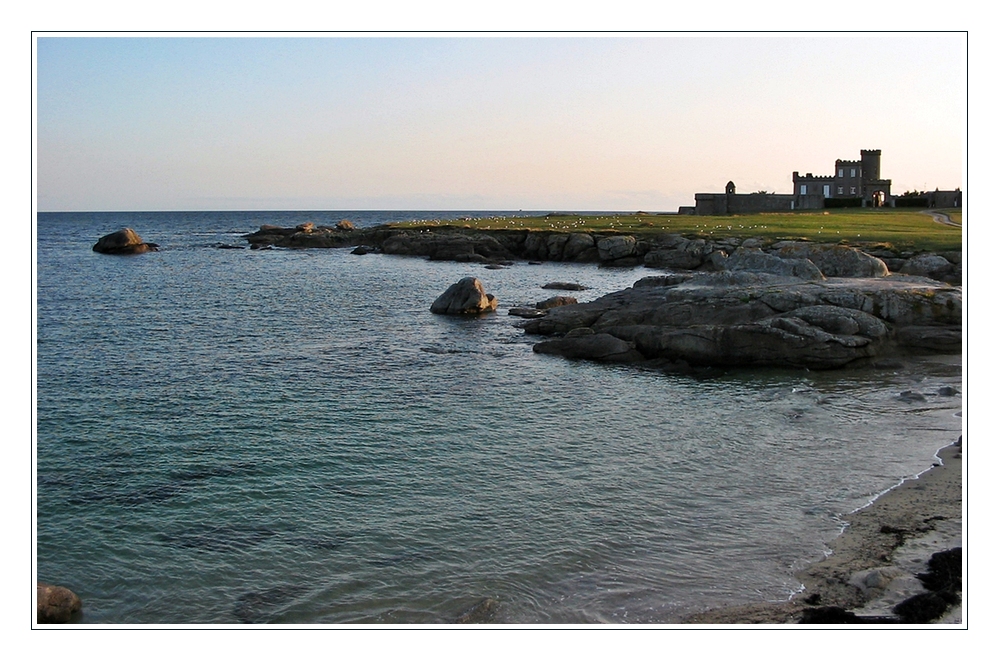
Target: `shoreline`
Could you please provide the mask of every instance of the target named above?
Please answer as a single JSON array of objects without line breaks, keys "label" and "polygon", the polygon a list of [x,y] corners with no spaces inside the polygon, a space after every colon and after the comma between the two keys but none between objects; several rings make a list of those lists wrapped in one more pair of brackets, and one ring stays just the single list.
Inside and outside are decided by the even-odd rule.
[{"label": "shoreline", "polygon": [[[873,623],[882,617],[882,623],[895,616],[892,610],[896,605],[927,590],[916,576],[927,571],[927,561],[935,553],[963,546],[963,445],[960,437],[957,442],[939,449],[933,466],[879,495],[869,504],[844,516],[846,529],[829,543],[830,553],[823,559],[809,565],[795,574],[804,587],[789,600],[782,602],[747,603],[718,607],[687,616],[681,620],[681,624],[798,624],[808,609],[831,607],[846,610]],[[959,600],[942,615],[925,624],[960,625],[964,623],[962,594],[958,592]]]}]

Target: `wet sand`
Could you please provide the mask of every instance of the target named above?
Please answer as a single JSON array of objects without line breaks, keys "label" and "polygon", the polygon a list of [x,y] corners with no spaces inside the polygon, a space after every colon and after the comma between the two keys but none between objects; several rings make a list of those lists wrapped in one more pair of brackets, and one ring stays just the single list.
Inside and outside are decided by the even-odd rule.
[{"label": "wet sand", "polygon": [[[860,616],[891,616],[893,607],[907,598],[926,591],[915,575],[927,571],[927,561],[933,553],[962,546],[962,448],[959,442],[940,450],[937,455],[943,463],[883,494],[868,506],[844,517],[849,526],[830,545],[832,552],[828,557],[807,567],[796,575],[805,587],[794,599],[783,602],[733,605],[692,615],[683,620],[688,624],[786,624],[799,622],[805,609],[828,606],[844,608]],[[962,624],[962,603],[957,603],[934,624]]]}]

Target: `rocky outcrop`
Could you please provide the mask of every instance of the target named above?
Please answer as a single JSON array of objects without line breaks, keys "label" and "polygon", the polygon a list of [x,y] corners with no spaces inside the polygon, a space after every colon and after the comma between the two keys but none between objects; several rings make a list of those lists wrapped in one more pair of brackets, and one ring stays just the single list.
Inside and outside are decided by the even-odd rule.
[{"label": "rocky outcrop", "polygon": [[101,237],[93,247],[92,251],[104,254],[125,255],[139,254],[159,249],[157,244],[143,242],[137,233],[130,228],[125,228]]},{"label": "rocky outcrop", "polygon": [[880,259],[853,247],[834,244],[818,244],[800,241],[782,241],[772,245],[771,249],[780,257],[787,259],[809,259],[827,277],[867,278],[888,276],[889,271],[884,262]]},{"label": "rocky outcrop", "polygon": [[498,302],[495,296],[486,293],[482,284],[476,277],[466,277],[451,286],[432,303],[430,311],[435,314],[464,315],[485,313],[496,310]]},{"label": "rocky outcrop", "polygon": [[47,584],[39,581],[37,585],[37,624],[60,624],[69,623],[78,612],[82,611],[82,602],[77,595],[65,587]]},{"label": "rocky outcrop", "polygon": [[719,257],[716,266],[717,270],[746,271],[793,277],[811,281],[820,281],[826,279],[821,270],[810,260],[806,258],[783,258],[777,255],[765,253],[760,248],[753,248],[739,247],[729,258]]},{"label": "rocky outcrop", "polygon": [[[363,251],[423,257],[431,259],[491,265],[508,265],[514,260],[599,263],[605,266],[639,266],[670,271],[698,271],[747,270],[814,279],[815,271],[803,261],[811,262],[822,276],[830,278],[861,278],[884,277],[891,272],[924,276],[951,283],[961,283],[961,251],[945,251],[939,254],[906,252],[882,243],[857,246],[815,243],[803,240],[774,241],[759,237],[739,238],[733,237],[707,238],[657,232],[630,235],[614,231],[580,232],[505,229],[479,230],[453,225],[415,228],[377,227],[355,229],[350,221],[341,221],[335,228],[307,223],[292,229],[263,224],[260,230],[245,236],[253,248],[268,246],[291,248],[331,248],[364,245]],[[770,256],[784,260],[776,263]]]},{"label": "rocky outcrop", "polygon": [[[904,276],[808,281],[792,277],[762,273],[730,272],[658,276],[636,282],[632,288],[610,294],[592,302],[552,309],[545,317],[525,322],[527,333],[557,337],[535,345],[535,351],[579,358],[625,361],[654,360],[718,366],[798,366],[824,370],[900,352],[960,352],[962,290],[929,279]],[[590,332],[601,339],[582,341]],[[606,335],[619,341],[612,344]]]}]

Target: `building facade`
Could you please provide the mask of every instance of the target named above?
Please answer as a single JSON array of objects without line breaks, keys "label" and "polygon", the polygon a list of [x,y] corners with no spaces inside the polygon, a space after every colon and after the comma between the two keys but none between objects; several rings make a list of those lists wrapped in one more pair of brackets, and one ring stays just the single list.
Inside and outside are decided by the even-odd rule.
[{"label": "building facade", "polygon": [[[808,173],[803,176],[796,171],[792,173],[793,193],[798,199],[797,209],[808,209],[823,208],[827,206],[851,206],[874,207],[883,206],[891,200],[891,179],[881,179],[880,170],[881,150],[862,150],[860,160],[836,160],[833,175],[827,176],[818,176]],[[828,199],[838,200],[840,203],[826,204]]]}]

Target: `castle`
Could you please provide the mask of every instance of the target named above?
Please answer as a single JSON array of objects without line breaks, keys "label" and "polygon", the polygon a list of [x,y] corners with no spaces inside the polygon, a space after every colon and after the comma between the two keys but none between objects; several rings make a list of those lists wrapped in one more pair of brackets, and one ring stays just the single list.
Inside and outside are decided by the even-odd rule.
[{"label": "castle", "polygon": [[[745,194],[736,193],[735,184],[729,181],[724,193],[696,193],[694,207],[680,207],[679,213],[702,215],[718,215],[820,209],[836,207],[869,207],[896,206],[897,198],[891,195],[891,179],[881,179],[881,150],[861,150],[859,160],[835,160],[834,175],[825,176],[793,172],[793,193],[781,194],[761,192]],[[951,191],[938,191],[907,197],[906,206],[961,206],[961,190]]]}]

